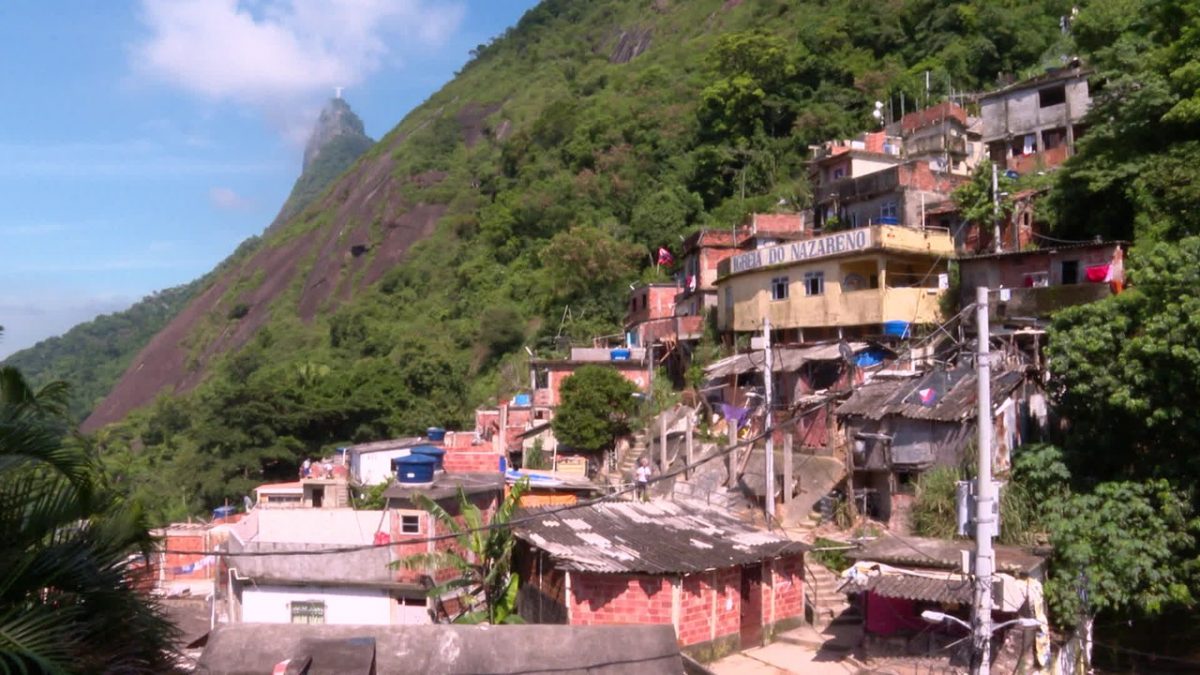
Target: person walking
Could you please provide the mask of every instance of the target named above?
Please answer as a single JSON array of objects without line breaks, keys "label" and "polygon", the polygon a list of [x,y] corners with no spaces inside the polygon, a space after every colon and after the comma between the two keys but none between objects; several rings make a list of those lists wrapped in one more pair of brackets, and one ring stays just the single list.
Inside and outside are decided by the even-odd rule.
[{"label": "person walking", "polygon": [[639,461],[639,464],[636,469],[636,493],[638,500],[645,502],[649,501],[648,486],[649,480],[652,472],[649,459],[643,456]]}]

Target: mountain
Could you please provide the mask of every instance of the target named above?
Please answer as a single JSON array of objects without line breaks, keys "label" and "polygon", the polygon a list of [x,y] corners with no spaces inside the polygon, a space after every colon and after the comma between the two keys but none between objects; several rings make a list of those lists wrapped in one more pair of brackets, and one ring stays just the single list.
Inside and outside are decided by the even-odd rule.
[{"label": "mountain", "polygon": [[363,122],[340,96],[330,100],[322,110],[305,148],[301,173],[290,194],[271,226],[275,228],[291,219],[308,205],[358,158],[376,142],[365,134]]},{"label": "mountain", "polygon": [[565,337],[578,340],[619,332],[629,282],[666,278],[649,257],[658,247],[677,248],[682,237],[704,225],[727,227],[751,211],[795,208],[806,203],[808,145],[869,129],[874,101],[926,96],[926,81],[965,92],[993,87],[1001,73],[1021,75],[1054,61],[1070,2],[922,2],[858,3],[824,0],[545,0],[497,39],[478,47],[456,77],[410,113],[313,202],[270,229],[254,251],[219,274],[141,351],[83,428],[94,432],[118,483],[160,508],[195,510],[245,493],[261,481],[294,476],[297,462],[343,443],[411,433],[429,426],[469,425],[473,407],[526,385],[525,347],[547,354]]},{"label": "mountain", "polygon": [[[70,411],[73,419],[84,420],[111,390],[135,355],[203,290],[209,288],[226,269],[240,264],[259,244],[259,237],[252,237],[241,244],[237,250],[214,270],[197,280],[154,293],[125,310],[102,316],[74,327],[61,336],[50,338],[9,356],[2,363],[18,367],[36,385],[62,379],[70,384]],[[305,149],[302,171],[275,222],[283,222],[308,205],[375,142],[365,134],[363,123],[342,98],[334,98],[322,110]]]}]

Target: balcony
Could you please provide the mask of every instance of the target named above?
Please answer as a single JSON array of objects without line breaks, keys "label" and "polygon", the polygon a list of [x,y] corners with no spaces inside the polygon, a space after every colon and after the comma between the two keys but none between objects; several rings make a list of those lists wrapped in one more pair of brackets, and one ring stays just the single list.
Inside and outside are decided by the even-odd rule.
[{"label": "balcony", "polygon": [[937,322],[940,317],[939,298],[944,291],[936,288],[915,287],[911,288],[877,288],[816,296],[792,298],[785,302],[761,302],[736,308],[732,328],[735,332],[761,330],[763,316],[769,317],[774,328],[783,329],[830,328],[879,324],[891,321],[902,321],[919,324]]}]

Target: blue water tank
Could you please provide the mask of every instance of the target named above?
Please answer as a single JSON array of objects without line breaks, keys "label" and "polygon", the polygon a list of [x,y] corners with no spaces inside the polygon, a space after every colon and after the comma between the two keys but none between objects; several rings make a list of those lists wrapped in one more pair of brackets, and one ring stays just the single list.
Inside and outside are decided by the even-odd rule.
[{"label": "blue water tank", "polygon": [[526,407],[531,405],[531,398],[530,394],[517,394],[513,399],[513,405],[520,407]]},{"label": "blue water tank", "polygon": [[423,455],[431,457],[436,460],[436,464],[435,468],[439,471],[444,470],[444,458],[446,451],[442,448],[430,445],[421,445],[411,448],[411,455]]},{"label": "blue water tank", "polygon": [[612,349],[610,352],[610,360],[615,361],[628,361],[631,357],[631,349]]},{"label": "blue water tank", "polygon": [[393,458],[391,463],[398,482],[402,484],[425,484],[432,483],[438,460],[430,455],[415,454]]},{"label": "blue water tank", "polygon": [[909,337],[910,323],[905,321],[889,321],[883,323],[883,331],[884,335],[893,336],[904,338]]},{"label": "blue water tank", "polygon": [[898,217],[894,216],[883,216],[878,219],[878,223],[885,225],[898,225],[899,221]]},{"label": "blue water tank", "polygon": [[213,509],[213,515],[214,519],[225,518],[230,516],[236,513],[236,507],[232,506],[221,506]]},{"label": "blue water tank", "polygon": [[427,437],[430,441],[439,442],[443,441],[446,433],[445,429],[438,427],[429,427],[427,430]]}]

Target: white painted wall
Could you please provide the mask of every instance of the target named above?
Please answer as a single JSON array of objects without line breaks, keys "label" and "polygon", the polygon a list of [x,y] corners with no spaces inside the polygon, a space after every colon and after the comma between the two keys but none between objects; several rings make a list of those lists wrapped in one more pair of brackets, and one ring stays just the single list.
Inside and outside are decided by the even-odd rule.
[{"label": "white painted wall", "polygon": [[390,625],[392,621],[392,607],[396,602],[384,589],[369,589],[308,586],[302,587],[258,585],[246,584],[242,590],[242,621],[248,623],[291,623],[290,601],[321,601],[325,603],[325,624],[348,625]]},{"label": "white painted wall", "polygon": [[384,450],[366,453],[356,453],[351,460],[351,473],[358,482],[365,485],[376,485],[390,479],[393,475],[391,469],[391,459],[399,457],[408,456],[411,452],[411,448]]}]

